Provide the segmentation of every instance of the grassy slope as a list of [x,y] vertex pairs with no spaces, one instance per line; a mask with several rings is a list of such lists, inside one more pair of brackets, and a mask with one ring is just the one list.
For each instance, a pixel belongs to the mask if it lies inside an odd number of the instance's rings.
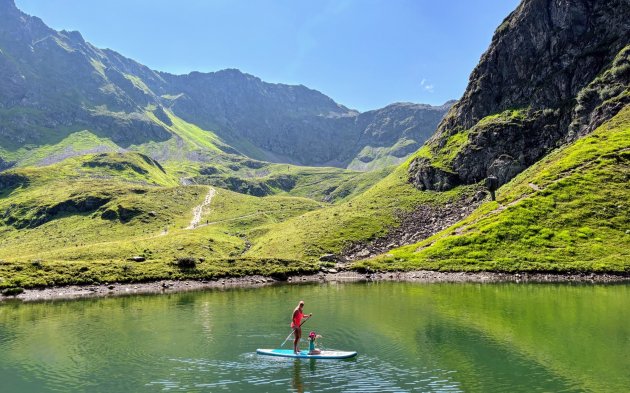
[[[386,168],[371,172],[360,172],[334,168],[304,167],[255,161],[239,155],[230,153],[232,149],[214,133],[182,120],[169,111],[164,112],[168,119],[158,118],[154,113],[155,107],[148,106],[144,114],[149,119],[170,132],[173,137],[161,142],[150,142],[140,145],[132,145],[127,150],[140,152],[155,158],[162,163],[175,178],[189,178],[192,184],[207,184],[257,195],[286,195],[304,197],[321,201],[336,202],[349,199],[368,188],[390,172],[393,168]],[[62,161],[68,158],[96,152],[113,152],[125,150],[107,138],[98,137],[88,130],[71,133],[60,141],[38,146],[28,146],[12,151],[0,147],[0,157],[7,161],[15,161],[18,167],[37,165],[42,166]],[[212,176],[200,176],[200,169],[209,166],[216,168],[218,172]],[[289,187],[281,187],[277,185],[288,179],[295,185]],[[264,193],[255,192],[264,188]],[[237,179],[234,183],[228,179]],[[139,79],[136,84],[142,83]]]
[[99,137],[87,130],[83,130],[71,134],[59,142],[48,145],[22,147],[13,151],[0,147],[0,156],[8,161],[18,161],[21,166],[37,165],[48,162],[54,162],[50,159],[55,157],[57,161],[68,157],[98,151],[117,151],[121,149],[109,139]]
[[498,201],[485,203],[467,219],[420,243],[400,248],[373,260],[359,262],[354,267],[363,268],[407,270],[412,269],[455,270],[475,271],[484,270],[507,271],[573,271],[630,272],[630,187],[630,107],[626,107],[621,112],[590,135],[567,147],[557,150],[522,173],[498,191]]
[[[323,254],[341,251],[349,242],[368,240],[382,235],[397,222],[398,214],[422,204],[445,204],[469,190],[461,187],[444,193],[420,192],[407,183],[408,161],[392,171],[363,173],[331,168],[308,168],[256,162],[222,152],[221,143],[214,135],[169,115],[174,138],[161,144],[137,146],[133,148],[151,154],[162,152],[167,160],[164,168],[136,153],[79,156],[50,166],[21,168],[7,172],[28,177],[29,183],[0,193],[0,211],[5,224],[0,226],[0,287],[207,277],[248,274],[280,274],[318,269],[317,259]],[[548,156],[498,191],[498,201],[485,203],[469,218],[421,243],[397,249],[376,259],[355,263],[354,268],[395,269],[478,270],[522,271],[603,271],[628,272],[630,215],[628,201],[630,129],[630,108],[626,109],[590,136]],[[204,210],[201,226],[193,230],[183,229],[190,223],[193,207],[201,204],[210,188],[200,185],[180,186],[180,178],[198,176],[203,166],[215,166],[220,174],[264,181],[287,175],[294,176],[295,184],[289,191],[271,187],[275,196],[259,198],[218,189],[209,209]],[[34,149],[23,162],[39,162],[50,152],[86,151],[95,145],[116,148],[86,131],[69,136],[62,145]],[[89,197],[104,198],[107,203],[92,210],[51,212],[60,202],[79,201]],[[122,208],[136,212],[127,221],[103,219],[103,212]],[[448,157],[466,141],[454,139],[433,161]],[[182,258],[195,258],[196,268],[182,269],[172,262]],[[521,112],[511,111],[486,121],[510,121]],[[143,256],[147,262],[133,263],[127,259],[133,256]],[[190,160],[191,156],[202,156],[204,164]],[[336,205],[318,203],[326,197]]]
[[[209,190],[208,186],[176,186],[178,180],[135,153],[76,157],[48,167],[15,169],[7,173],[28,177],[29,184],[5,191],[0,197],[0,210],[16,215],[28,225],[19,229],[7,222],[0,226],[0,288],[18,286],[34,287],[76,283],[151,280],[166,278],[194,278],[249,274],[279,274],[317,269],[316,265],[273,259],[252,259],[241,257],[249,244],[242,228],[279,221],[320,207],[319,203],[304,198],[282,197],[259,198],[218,190],[210,207],[204,210],[202,225],[193,230],[184,229],[191,223],[192,208],[201,204]],[[50,209],[61,202],[82,200],[87,197],[107,199],[105,205],[84,211],[64,210],[53,214]],[[121,206],[136,213],[129,220],[104,219],[102,213],[108,210],[120,210]],[[173,262],[182,258],[195,258],[196,268],[181,269]],[[83,164],[102,160],[111,166],[87,167]],[[147,262],[135,263],[128,259],[134,256],[143,256]],[[47,219],[32,225],[32,219],[41,216]],[[260,211],[261,215],[241,218]]]
[[404,211],[408,211],[423,203],[444,203],[459,196],[466,189],[460,188],[444,193],[420,192],[407,182],[408,162],[399,167],[384,179],[363,193],[354,198],[336,205],[299,216],[278,224],[271,224],[260,227],[253,235],[255,243],[247,255],[256,255],[264,257],[274,256],[293,259],[314,260],[327,253],[338,252],[351,242],[374,238],[383,235],[389,228],[397,223],[396,215]]
[[334,203],[351,198],[361,193],[391,172],[395,168],[391,167],[369,172],[361,172],[331,167],[308,167],[285,164],[277,164],[249,159],[241,156],[223,154],[210,157],[203,163],[199,163],[183,168],[181,162],[167,162],[166,166],[171,166],[178,171],[192,183],[211,185],[250,195],[262,196],[267,195],[287,195],[307,198]]

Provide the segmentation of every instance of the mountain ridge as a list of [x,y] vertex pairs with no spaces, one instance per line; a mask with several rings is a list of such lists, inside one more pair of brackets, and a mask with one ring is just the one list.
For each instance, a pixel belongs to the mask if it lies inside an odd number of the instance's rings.
[[[401,162],[401,156],[411,154],[411,148],[398,149],[396,132],[406,131],[404,144],[419,147],[434,130],[447,108],[421,105],[411,115],[415,123],[411,129],[390,129],[385,121],[377,127],[359,119],[362,114],[337,103],[319,91],[304,86],[264,82],[259,78],[232,68],[208,73],[194,72],[178,75],[153,70],[110,49],[98,49],[85,40],[79,32],[54,31],[39,18],[22,13],[11,0],[3,0],[0,12],[6,21],[0,28],[0,83],[7,87],[0,94],[0,147],[12,150],[28,145],[36,146],[58,142],[72,133],[88,129],[100,137],[107,137],[124,149],[153,142],[165,142],[173,138],[165,111],[216,135],[224,143],[219,147],[227,153],[239,153],[255,159],[318,166],[329,165],[359,169],[371,169]],[[352,162],[365,147],[379,150],[377,155],[362,155],[364,161],[372,157],[370,166]],[[393,116],[392,121],[405,121],[410,113],[399,113],[390,106],[378,110]],[[376,133],[366,131],[368,126],[379,128]],[[161,120],[165,125],[153,120],[152,115]]]

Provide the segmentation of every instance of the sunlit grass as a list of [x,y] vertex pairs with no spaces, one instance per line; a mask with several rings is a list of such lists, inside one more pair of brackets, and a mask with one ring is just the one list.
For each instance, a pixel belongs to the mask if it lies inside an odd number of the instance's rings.
[[412,269],[450,270],[539,271],[564,272],[570,271],[629,272],[630,266],[630,187],[630,108],[626,108],[593,133],[570,146],[557,150],[522,173],[499,190],[497,202],[487,202],[465,220],[420,243],[396,249],[383,256],[355,264],[356,268],[407,270]]

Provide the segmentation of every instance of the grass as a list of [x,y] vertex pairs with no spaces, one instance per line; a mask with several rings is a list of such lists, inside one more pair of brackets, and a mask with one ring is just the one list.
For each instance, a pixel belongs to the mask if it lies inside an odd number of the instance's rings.
[[151,90],[148,87],[142,80],[142,79],[136,76],[129,74],[123,74],[124,77],[131,82],[134,87],[139,90],[148,95],[152,95],[153,94]]
[[[87,131],[72,134],[59,143],[14,153],[20,163],[43,164],[47,155],[65,160],[51,165],[20,167],[1,173],[0,180],[22,179],[0,192],[0,289],[6,288],[190,278],[210,278],[251,274],[284,275],[317,271],[322,254],[337,253],[353,243],[378,238],[400,222],[398,217],[422,204],[443,205],[462,197],[474,187],[460,187],[447,192],[419,191],[407,182],[410,158],[400,166],[367,173],[334,168],[310,168],[262,162],[227,153],[221,139],[166,112],[170,125],[159,120],[148,108],[146,115],[172,132],[171,140],[130,147],[163,158],[164,166],[140,153],[104,153],[73,156],[95,148],[116,149],[116,145]],[[591,135],[554,152],[499,189],[497,202],[486,202],[468,218],[422,242],[397,249],[379,257],[352,265],[353,269],[398,270],[420,269],[470,271],[629,272],[630,255],[630,193],[627,186],[630,179],[630,108],[626,108]],[[485,127],[526,120],[528,110],[511,110],[482,119],[474,128],[452,135],[441,147],[425,146],[415,154],[445,168],[468,143],[469,135]],[[210,206],[203,210],[200,225],[188,231],[194,208],[202,204],[210,188],[202,183],[215,184],[216,193]],[[217,187],[233,177],[237,184],[264,189],[266,197],[257,197]]]
[[626,107],[621,112],[590,135],[567,147],[557,150],[522,173],[499,190],[497,202],[487,202],[465,220],[420,243],[396,249],[383,256],[357,263],[353,266],[358,269],[397,270],[425,269],[451,271],[494,271],[603,272],[630,273],[630,190],[628,186],[630,179],[630,108]]
[[[0,230],[0,287],[26,287],[92,283],[142,281],[169,278],[210,278],[228,275],[259,274],[269,275],[311,271],[319,266],[272,258],[246,258],[241,256],[247,248],[247,239],[242,227],[261,222],[277,222],[315,207],[315,202],[296,198],[275,197],[271,200],[251,197],[219,190],[217,196],[218,207],[225,207],[225,211],[217,211],[213,206],[203,217],[219,222],[203,225],[193,230],[186,230],[192,215],[192,208],[200,204],[208,190],[205,186],[151,187],[129,189],[119,184],[104,188],[90,183],[91,194],[98,192],[107,194],[112,199],[101,210],[122,205],[130,210],[137,209],[139,213],[126,222],[103,219],[98,213],[65,214],[35,227],[19,230],[7,225]],[[197,262],[193,269],[182,269],[176,262],[183,258],[191,258]],[[240,215],[258,211],[265,212],[258,217],[239,219]],[[80,182],[74,182],[70,193],[77,194],[77,188],[86,186]],[[146,262],[131,262],[134,255],[144,257]],[[253,199],[235,203],[230,196]],[[262,206],[251,203],[261,199],[265,200]]]
[[45,185],[50,189],[48,182],[70,181],[80,179],[119,180],[132,183],[168,186],[177,185],[177,180],[166,173],[160,164],[148,157],[138,153],[100,153],[98,154],[90,154],[69,158],[59,163],[41,167],[32,167],[18,168],[4,173],[15,173],[28,177],[34,185]]
[[384,179],[356,197],[336,205],[304,214],[277,224],[261,226],[257,231],[252,248],[246,255],[257,255],[265,257],[277,256],[277,257],[310,261],[316,260],[323,254],[338,252],[353,242],[372,239],[381,236],[398,223],[398,216],[405,211],[409,211],[421,204],[426,203],[436,204],[445,203],[460,196],[466,189],[460,188],[444,193],[420,192],[407,182],[407,172],[408,162],[398,168]]
[[[363,172],[334,168],[318,168],[279,164],[257,161],[232,153],[232,149],[214,133],[187,122],[167,110],[159,118],[154,112],[156,108],[148,106],[141,115],[170,132],[173,136],[164,142],[152,141],[123,149],[108,138],[99,137],[89,130],[74,132],[68,131],[69,135],[59,139],[51,138],[48,144],[22,147],[16,150],[0,149],[0,157],[7,161],[16,161],[18,167],[49,165],[72,157],[99,152],[136,151],[156,158],[168,169],[172,179],[184,178],[189,179],[191,184],[206,184],[254,195],[286,195],[303,197],[333,203],[349,199],[367,189],[391,171],[393,167],[381,169],[373,172]],[[130,114],[109,112],[105,107],[94,108],[94,112],[123,119]],[[216,173],[210,176],[201,174],[203,168],[213,167]],[[20,115],[32,116],[37,114],[20,112]],[[17,115],[6,112],[8,117]]]
[[334,203],[349,199],[365,191],[392,171],[393,167],[385,168],[370,172],[361,172],[329,167],[307,167],[284,164],[276,164],[253,160],[233,155],[222,154],[209,158],[207,163],[181,168],[181,162],[167,162],[167,166],[172,164],[184,176],[189,176],[188,180],[197,184],[205,184],[227,189],[245,194],[258,196],[279,195],[302,197],[325,202]]
[[[281,276],[301,272],[313,272],[319,268],[318,258],[321,253],[339,250],[349,242],[377,236],[396,223],[396,215],[421,203],[444,201],[456,194],[420,193],[406,182],[406,167],[401,167],[370,189],[353,197],[362,187],[367,188],[377,181],[379,175],[326,168],[288,167],[300,173],[294,189],[305,195],[322,195],[322,188],[340,180],[340,197],[351,198],[333,205],[286,193],[260,198],[217,188],[210,207],[203,210],[200,225],[194,230],[185,229],[191,221],[193,207],[200,205],[210,188],[202,185],[178,186],[178,173],[173,173],[173,168],[186,172],[200,169],[181,165],[163,166],[138,153],[113,153],[74,157],[48,167],[15,169],[8,172],[18,174],[29,181],[0,195],[0,210],[7,211],[0,234],[0,288],[48,286],[66,284],[142,281],[169,278],[210,278],[228,275],[261,274]],[[263,169],[272,173],[286,170],[286,165],[267,164],[263,165],[240,162],[233,168],[239,171]],[[84,201],[89,198],[99,202],[86,208]],[[184,268],[177,261],[193,261]],[[142,257],[146,261],[134,262],[132,257]]]
[[23,147],[15,151],[11,151],[0,148],[0,156],[8,160],[15,161],[19,161],[20,166],[46,165],[73,156],[99,151],[117,151],[121,149],[109,139],[99,137],[87,130],[83,130],[71,134],[57,143],[35,147],[29,146]]
[[[315,270],[319,265],[275,258],[250,258],[242,255],[248,248],[247,228],[269,223],[275,223],[320,207],[320,203],[303,198],[277,196],[266,198],[257,198],[218,189],[212,205],[204,210],[201,225],[193,230],[185,229],[191,222],[193,208],[201,204],[209,190],[207,186],[177,186],[177,181],[169,172],[147,157],[136,153],[91,155],[71,158],[60,163],[40,168],[18,168],[8,172],[29,180],[0,194],[0,209],[4,212],[0,229],[0,288],[35,287],[58,285],[142,281],[169,278],[209,278],[250,274],[283,275]],[[181,266],[180,260],[195,260],[194,266]],[[132,257],[143,257],[145,262],[133,262]],[[84,203],[87,199],[98,202],[88,206]]]

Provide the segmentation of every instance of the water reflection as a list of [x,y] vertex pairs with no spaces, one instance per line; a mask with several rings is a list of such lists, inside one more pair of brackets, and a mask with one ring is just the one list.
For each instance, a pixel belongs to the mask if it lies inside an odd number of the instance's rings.
[[293,363],[293,372],[292,385],[294,390],[299,393],[303,393],[305,391],[304,389],[304,385],[300,373],[301,375],[301,367],[302,363],[301,361],[296,359]]
[[313,389],[305,389],[304,382],[301,374],[304,372],[309,372],[309,379],[317,380],[316,369],[317,363],[317,359],[293,359],[293,365],[292,386],[295,391],[301,393],[305,391],[312,391]]

